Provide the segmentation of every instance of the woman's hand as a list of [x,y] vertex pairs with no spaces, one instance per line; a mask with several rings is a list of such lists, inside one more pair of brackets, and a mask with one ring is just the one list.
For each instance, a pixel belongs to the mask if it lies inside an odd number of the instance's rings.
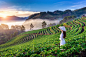
[[61,38],[58,39],[61,40]]

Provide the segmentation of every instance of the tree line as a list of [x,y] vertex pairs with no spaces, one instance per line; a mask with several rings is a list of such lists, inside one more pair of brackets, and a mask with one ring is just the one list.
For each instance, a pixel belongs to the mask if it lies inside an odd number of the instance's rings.
[[13,24],[9,30],[9,26],[6,24],[1,24],[0,27],[0,44],[6,43],[6,42],[19,34],[23,32],[25,32],[25,27],[22,25],[16,25],[14,26]]
[[[25,30],[25,27],[22,25],[12,25],[11,28],[12,29],[18,30],[22,32],[26,31]],[[8,30],[9,28],[10,27],[6,24],[1,24],[0,26],[0,30]]]
[[[42,28],[46,28],[47,23],[44,21],[42,23]],[[56,25],[55,23],[51,23],[47,25],[49,26],[48,27]],[[31,22],[30,27],[30,29],[31,31],[34,26]]]
[[65,22],[73,20],[73,19],[77,17],[73,15],[71,16],[67,16],[63,18],[64,19],[60,21],[60,25],[61,24]]

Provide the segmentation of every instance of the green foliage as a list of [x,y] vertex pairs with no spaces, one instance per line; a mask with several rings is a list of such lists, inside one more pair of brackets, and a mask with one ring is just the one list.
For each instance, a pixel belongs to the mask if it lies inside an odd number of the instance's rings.
[[60,21],[60,24],[62,24],[62,23],[70,21],[74,19],[75,18],[77,17],[73,15],[71,16],[67,16],[63,18],[64,19]]
[[[12,40],[7,43],[0,45],[0,56],[9,57],[71,57],[72,54],[72,57],[76,57],[76,53],[80,54],[81,52],[79,51],[84,51],[86,48],[86,26],[85,26],[86,24],[84,19],[79,19],[77,20],[72,21],[65,23],[65,24],[70,26],[71,27],[66,27],[67,31],[66,32],[67,35],[65,39],[66,43],[66,44],[60,47],[59,46],[60,41],[59,39],[60,35],[59,37],[60,33],[60,29],[57,28],[62,25],[64,25],[62,24],[58,25],[42,29],[38,30],[30,31],[23,33],[17,36]],[[26,42],[27,37],[29,38],[27,39],[33,39]],[[59,50],[61,49],[65,49],[63,51]],[[22,43],[24,39],[25,42],[23,43]],[[36,33],[36,35],[34,34],[32,33]],[[27,34],[29,35],[26,35]],[[20,44],[21,43],[23,44]]]
[[42,28],[45,28],[47,24],[46,23],[44,20],[42,23]]

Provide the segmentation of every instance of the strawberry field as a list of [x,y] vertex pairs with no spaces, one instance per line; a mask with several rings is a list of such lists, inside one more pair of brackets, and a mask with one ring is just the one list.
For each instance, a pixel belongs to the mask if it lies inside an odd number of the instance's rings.
[[[82,18],[73,20],[73,21],[68,22],[64,24],[60,24],[55,26],[50,27],[38,30],[29,31],[24,33],[20,34],[17,36],[8,41],[7,43],[0,45],[0,56],[3,57],[67,57],[74,56],[72,57],[76,56],[74,57],[82,56],[80,57],[85,56],[86,56],[84,53],[86,50],[86,17],[84,17]],[[67,35],[65,39],[66,43],[65,45],[60,47],[60,42],[59,38],[61,33],[60,29],[57,27],[61,26],[63,25],[65,26],[67,31],[66,33]],[[60,50],[60,49],[64,49],[65,50]]]

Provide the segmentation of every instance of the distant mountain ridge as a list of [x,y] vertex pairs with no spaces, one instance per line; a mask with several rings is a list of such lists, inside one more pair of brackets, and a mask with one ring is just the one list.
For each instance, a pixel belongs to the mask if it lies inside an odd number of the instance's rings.
[[42,19],[49,19],[50,20],[51,19],[52,20],[60,18],[63,18],[67,16],[72,16],[73,15],[77,17],[79,17],[84,14],[86,14],[86,7],[85,7],[83,8],[82,8],[74,10],[73,11],[68,9],[68,10],[63,11],[57,10],[53,12],[48,11],[46,12],[42,12],[31,15],[29,17],[27,20],[32,19],[39,19],[37,18]]
[[23,17],[11,16],[7,16],[6,18],[0,17],[0,21],[20,21],[25,20],[29,17]]

